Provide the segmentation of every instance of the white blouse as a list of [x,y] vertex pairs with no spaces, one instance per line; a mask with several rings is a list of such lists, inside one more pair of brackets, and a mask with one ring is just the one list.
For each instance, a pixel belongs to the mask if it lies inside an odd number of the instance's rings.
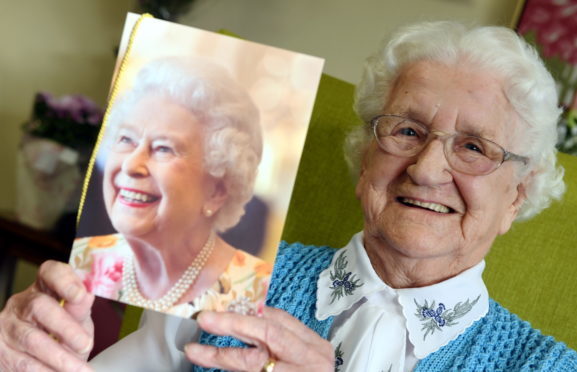
[[316,317],[320,320],[336,316],[328,337],[335,349],[336,371],[412,371],[419,361],[456,338],[477,320],[486,315],[489,305],[488,293],[482,279],[482,273],[485,265],[484,261],[452,278],[427,287],[400,289],[391,288],[378,277],[370,262],[363,245],[363,232],[354,235],[349,244],[335,254],[330,266],[322,272],[318,280]]
[[185,344],[200,339],[200,330],[195,320],[165,314],[149,310],[144,310],[139,329],[125,337],[93,358],[89,363],[95,372],[121,371],[126,372],[160,372],[164,371],[187,372],[191,371],[191,364],[186,357],[183,350]]

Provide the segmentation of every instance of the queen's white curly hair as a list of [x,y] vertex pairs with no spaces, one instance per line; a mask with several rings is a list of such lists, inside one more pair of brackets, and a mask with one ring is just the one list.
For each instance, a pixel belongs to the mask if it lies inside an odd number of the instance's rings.
[[[430,60],[450,64],[458,63],[463,60],[493,72],[502,79],[504,92],[509,102],[522,121],[523,127],[513,135],[518,136],[519,153],[530,158],[529,166],[523,176],[527,176],[525,184],[526,199],[517,216],[517,220],[529,219],[550,205],[553,199],[560,199],[564,192],[563,168],[556,166],[556,155],[557,123],[560,112],[554,80],[543,64],[535,50],[511,30],[503,27],[468,27],[456,22],[443,21],[415,24],[401,29],[374,54],[367,59],[362,78],[356,89],[354,109],[365,123],[369,123],[372,118],[381,113],[393,83],[404,66],[417,61]],[[345,143],[346,159],[353,172],[358,175],[362,154],[373,137],[367,125],[352,130]]]
[[168,98],[188,109],[204,127],[205,140],[204,147],[204,163],[208,173],[224,182],[228,197],[224,204],[215,215],[215,230],[222,232],[237,224],[244,211],[244,207],[253,195],[254,184],[262,154],[262,137],[259,111],[244,88],[237,83],[223,67],[205,59],[189,57],[166,57],[149,62],[138,73],[131,88],[117,100],[109,115],[108,128],[114,128],[134,105],[146,95],[152,94]]

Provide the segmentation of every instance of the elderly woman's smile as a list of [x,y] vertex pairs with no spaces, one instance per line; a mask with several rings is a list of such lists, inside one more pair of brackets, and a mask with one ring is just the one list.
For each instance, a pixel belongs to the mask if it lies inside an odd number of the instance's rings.
[[453,209],[442,204],[430,201],[421,200],[414,198],[404,196],[402,197],[397,197],[397,201],[405,205],[410,207],[419,208],[431,211],[438,213],[445,214],[454,213]]
[[[461,271],[479,262],[489,249],[495,236],[505,233],[516,216],[524,194],[516,188],[520,183],[515,171],[520,163],[506,162],[489,174],[479,175],[466,174],[453,168],[455,161],[449,162],[447,156],[458,156],[452,146],[447,151],[446,138],[433,138],[414,156],[401,156],[390,153],[375,141],[371,143],[363,162],[357,193],[365,211],[365,243],[370,255],[387,261],[393,256],[419,260],[422,264],[443,261]],[[476,70],[468,66],[462,67],[428,61],[411,64],[401,72],[394,85],[382,113],[395,115],[395,120],[402,122],[403,117],[422,124],[430,131],[439,131],[449,136],[455,133],[464,133],[490,140],[511,151],[517,150],[506,132],[516,130],[519,120],[502,93],[502,84],[494,75],[480,69]],[[410,140],[417,135],[408,124],[401,133]],[[447,277],[459,272],[446,273]],[[383,279],[394,282],[392,278]],[[468,166],[458,163],[462,167]]]
[[196,227],[203,222],[202,209],[209,201],[214,180],[205,172],[203,164],[203,135],[202,128],[192,113],[173,101],[150,94],[137,101],[129,110],[116,132],[106,164],[104,186],[105,203],[112,222],[116,229],[127,237],[143,237],[151,234],[181,234],[192,226]]

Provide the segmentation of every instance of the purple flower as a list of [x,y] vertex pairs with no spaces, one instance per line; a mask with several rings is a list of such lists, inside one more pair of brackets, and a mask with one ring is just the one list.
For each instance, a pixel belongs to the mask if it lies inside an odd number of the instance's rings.
[[67,120],[79,124],[99,125],[103,117],[103,111],[92,101],[81,95],[67,95],[60,98],[55,98],[47,93],[38,93],[35,102],[37,106],[36,115],[44,115],[49,118]]
[[32,118],[24,124],[24,130],[31,135],[43,138],[51,139],[66,146],[85,151],[93,145],[97,137],[100,125],[103,119],[103,110],[98,107],[93,101],[81,95],[66,95],[58,98],[46,92],[38,92],[34,99]]

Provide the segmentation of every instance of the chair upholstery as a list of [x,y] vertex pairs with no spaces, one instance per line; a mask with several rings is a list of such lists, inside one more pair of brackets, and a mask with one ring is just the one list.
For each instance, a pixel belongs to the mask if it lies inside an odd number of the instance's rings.
[[[496,300],[546,334],[551,335],[577,349],[577,316],[574,311],[577,307],[577,183],[577,158],[564,154],[558,154],[559,161],[566,170],[565,178],[568,188],[563,200],[555,204],[530,221],[515,223],[508,233],[498,238],[486,260],[487,264],[484,276],[490,295]],[[342,151],[345,132],[360,122],[352,110],[353,85],[343,81],[324,75],[321,82],[295,185],[283,234],[283,241],[343,247],[354,233],[362,229],[362,218],[359,204],[354,195],[354,182],[350,175],[343,158]]]

